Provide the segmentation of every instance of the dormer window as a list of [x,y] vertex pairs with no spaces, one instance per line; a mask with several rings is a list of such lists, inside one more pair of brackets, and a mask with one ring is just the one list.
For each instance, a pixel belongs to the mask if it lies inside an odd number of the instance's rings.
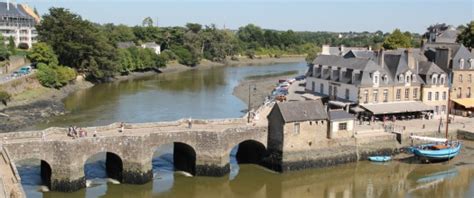
[[403,83],[404,81],[404,76],[405,75],[401,74],[399,76],[399,83]]
[[405,79],[405,83],[410,83],[410,76],[408,75],[406,75]]
[[412,82],[416,82],[417,80],[417,78],[415,74],[413,74],[412,77]]
[[474,69],[474,59],[470,58],[472,59],[469,59],[470,67],[472,69]]
[[432,84],[437,84],[438,82],[438,75],[437,74],[433,74],[432,77]]
[[386,84],[388,84],[388,76],[387,75],[383,75],[382,77],[382,81]]
[[441,75],[439,82],[440,84],[444,85],[445,83],[445,75],[443,75],[445,74]]
[[459,62],[460,68],[460,69],[464,69],[464,59],[460,59],[460,64]]

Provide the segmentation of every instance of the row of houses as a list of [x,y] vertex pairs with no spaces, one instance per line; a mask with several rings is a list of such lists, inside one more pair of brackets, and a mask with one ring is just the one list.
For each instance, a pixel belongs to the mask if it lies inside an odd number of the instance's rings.
[[418,49],[402,49],[386,51],[385,50],[373,51],[369,49],[336,47],[323,46],[322,52],[314,61],[307,74],[306,91],[328,99],[330,105],[349,110],[362,115],[373,116],[382,120],[385,116],[401,118],[412,118],[423,117],[427,115],[442,116],[446,114],[448,109],[448,98],[450,93],[457,113],[467,115],[474,106],[474,97],[472,91],[474,84],[471,79],[474,74],[474,54],[461,44],[451,43],[428,42]]

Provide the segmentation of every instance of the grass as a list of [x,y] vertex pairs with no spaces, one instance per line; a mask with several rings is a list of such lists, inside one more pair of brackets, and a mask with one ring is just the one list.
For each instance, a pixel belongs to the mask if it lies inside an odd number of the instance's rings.
[[277,77],[281,76],[285,76],[294,75],[298,74],[298,71],[294,70],[295,71],[288,71],[276,73],[265,74],[261,75],[257,75],[247,76],[246,79],[249,80],[255,80],[265,78]]

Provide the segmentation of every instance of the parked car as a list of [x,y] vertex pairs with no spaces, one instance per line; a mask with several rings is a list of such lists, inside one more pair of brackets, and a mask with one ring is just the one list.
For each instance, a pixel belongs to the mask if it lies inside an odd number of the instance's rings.
[[25,67],[21,67],[18,71],[20,75],[25,75],[30,73],[31,71],[31,67],[29,66],[23,66]]
[[299,80],[303,80],[307,77],[305,75],[301,75],[294,78],[299,81]]
[[289,82],[291,84],[292,84],[297,80],[295,78],[291,78],[286,81]]

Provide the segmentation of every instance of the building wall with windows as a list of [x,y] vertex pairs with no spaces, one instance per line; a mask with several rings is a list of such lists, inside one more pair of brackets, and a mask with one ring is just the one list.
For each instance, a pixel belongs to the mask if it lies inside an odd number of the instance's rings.
[[451,98],[455,99],[468,98],[474,98],[473,93],[474,95],[474,69],[470,70],[454,70],[453,73],[452,85],[451,94]]
[[31,8],[24,4],[16,4],[10,3],[0,2],[0,32],[4,37],[7,44],[9,39],[9,37],[13,37],[14,41],[17,46],[23,43],[27,44],[30,47],[37,42],[37,33],[35,27],[36,24],[39,23],[40,18],[35,14]]
[[423,86],[422,98],[422,102],[428,105],[433,107],[435,117],[436,116],[441,116],[446,115],[448,102],[448,94],[449,88],[445,85],[427,85]]
[[359,93],[359,104],[373,104],[389,102],[410,101],[419,101],[421,98],[421,87],[418,85],[412,85],[408,86],[396,86],[376,87],[378,88],[370,87],[361,87]]
[[326,96],[335,96],[338,98],[351,101],[357,103],[359,98],[358,95],[358,87],[355,85],[348,84],[326,80],[318,78],[309,77],[307,80],[306,87],[306,91],[313,93],[317,93]]

